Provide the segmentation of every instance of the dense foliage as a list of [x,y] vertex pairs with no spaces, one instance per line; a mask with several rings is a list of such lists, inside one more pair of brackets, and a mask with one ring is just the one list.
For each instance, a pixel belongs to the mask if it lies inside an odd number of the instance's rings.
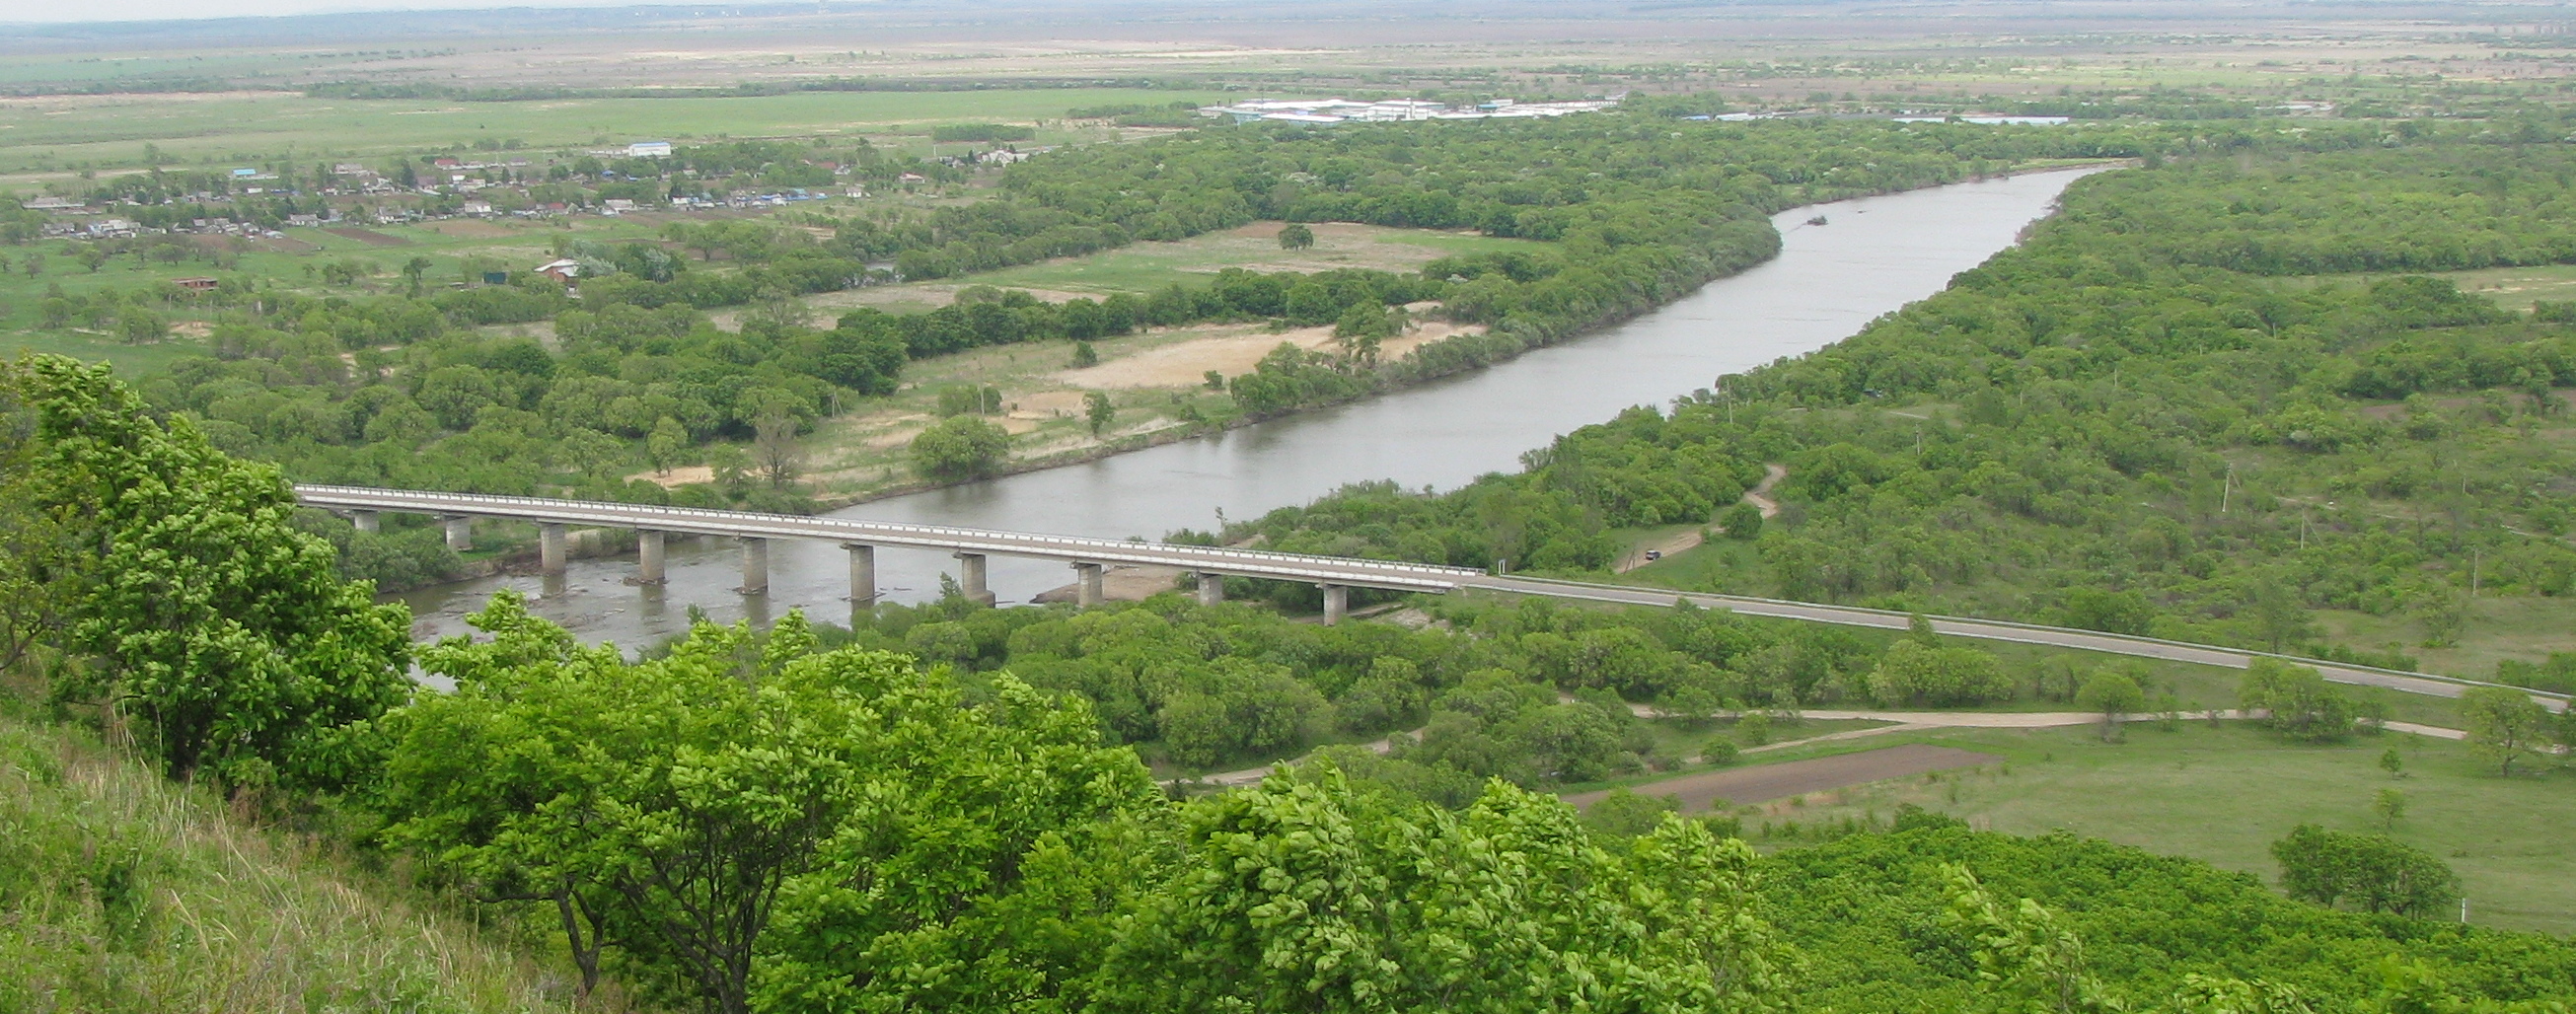
[[1785,515],[1761,529],[1758,562],[1695,575],[1705,588],[2028,619],[2412,666],[2381,645],[2322,645],[2310,609],[2335,608],[2417,619],[2434,647],[2459,638],[2469,597],[2576,593],[2576,552],[2560,538],[2571,522],[2556,480],[2576,467],[2557,434],[2567,405],[2552,389],[2576,384],[2576,342],[2561,325],[2512,316],[2435,278],[2299,279],[2284,272],[2550,263],[2571,225],[2566,182],[2576,159],[2563,145],[2506,144],[2493,135],[2441,132],[2361,151],[2250,150],[2083,179],[2030,240],[1836,347],[1733,377],[1662,412],[1640,408],[1527,455],[1524,469],[1433,498],[1370,485],[1244,524],[1227,534],[1282,548],[1518,568],[1602,569],[1619,551],[1612,527],[1708,522],[1771,462],[1786,466]]
[[342,581],[331,544],[292,525],[295,500],[275,467],[224,456],[185,420],[160,424],[106,370],[58,357],[34,357],[0,367],[0,460],[8,460],[2,511],[15,538],[0,566],[8,575],[13,665],[40,643],[62,662],[53,690],[67,700],[97,703],[133,722],[143,744],[175,778],[203,772],[229,785],[332,787],[355,775],[343,732],[402,699],[410,644],[407,607],[375,604],[371,585]]

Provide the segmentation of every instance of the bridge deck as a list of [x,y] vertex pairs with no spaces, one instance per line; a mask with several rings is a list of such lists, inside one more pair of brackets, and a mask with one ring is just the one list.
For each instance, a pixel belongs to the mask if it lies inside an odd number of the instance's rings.
[[508,496],[298,485],[295,494],[307,505],[331,509],[502,518],[573,525],[758,538],[793,538],[1090,563],[1166,566],[1212,574],[1411,591],[1446,592],[1483,573],[1472,569],[1247,550],[878,522],[849,519]]

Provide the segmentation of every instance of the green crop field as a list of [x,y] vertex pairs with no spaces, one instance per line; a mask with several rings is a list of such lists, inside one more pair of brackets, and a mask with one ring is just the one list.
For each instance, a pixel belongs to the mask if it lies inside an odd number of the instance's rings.
[[[146,143],[182,162],[209,163],[289,158],[355,157],[472,147],[479,142],[516,143],[532,149],[614,143],[646,138],[682,140],[897,133],[911,135],[907,149],[928,152],[927,129],[935,124],[967,121],[1028,122],[1059,119],[1072,107],[1212,101],[1218,93],[1116,88],[903,92],[811,92],[769,96],[702,98],[595,98],[498,102],[315,99],[291,91],[89,96],[0,104],[0,174],[57,171],[86,165],[139,168]],[[1038,144],[1073,140],[1074,132],[1042,131]]]
[[[2301,822],[2347,831],[2389,831],[2395,838],[2442,857],[2460,873],[2474,923],[2557,933],[2576,931],[2576,857],[2563,848],[2571,775],[2563,769],[2502,779],[2460,743],[2402,734],[2357,737],[2337,746],[2300,746],[2240,723],[2183,722],[2169,732],[2152,723],[2130,725],[2122,743],[2104,743],[2091,727],[2032,730],[1946,730],[1888,735],[1763,755],[1772,762],[1919,742],[1989,752],[2010,759],[2003,766],[1833,790],[1775,804],[1745,818],[1747,834],[1758,838],[1761,825],[1887,814],[1908,802],[1965,819],[1978,827],[2020,835],[2065,831],[2198,859],[2272,879],[2277,871],[2268,846]],[[2374,796],[2385,787],[2404,793],[2408,813],[2386,829],[2371,811]],[[2404,760],[2406,778],[2393,778],[2377,766],[2382,752],[2394,747]]]

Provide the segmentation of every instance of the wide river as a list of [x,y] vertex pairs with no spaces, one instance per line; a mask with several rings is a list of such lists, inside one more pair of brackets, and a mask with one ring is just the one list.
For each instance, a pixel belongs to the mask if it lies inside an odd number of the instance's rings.
[[[1056,534],[1153,539],[1179,528],[1213,529],[1223,517],[1240,519],[1316,498],[1352,482],[1392,479],[1409,488],[1452,488],[1489,472],[1515,470],[1521,453],[1636,404],[1660,404],[1776,358],[1811,352],[1856,332],[1872,319],[1940,290],[1953,275],[2008,247],[2083,170],[2030,174],[1797,209],[1774,218],[1785,239],[1781,256],[1624,324],[1496,366],[1361,402],[1096,461],[863,504],[838,512],[840,516]],[[780,541],[770,547],[771,587],[765,596],[738,595],[741,556],[730,540],[672,538],[666,587],[644,590],[625,584],[632,559],[576,560],[560,580],[510,574],[409,593],[423,637],[464,632],[463,618],[501,587],[520,588],[535,600],[535,610],[591,640],[637,647],[684,630],[689,604],[721,622],[769,618],[799,606],[820,620],[847,618],[847,555],[833,544]],[[919,601],[937,596],[945,555],[887,548],[878,555],[879,584],[888,601]],[[1066,584],[1073,576],[1064,564],[994,557],[989,584],[1005,604]]]

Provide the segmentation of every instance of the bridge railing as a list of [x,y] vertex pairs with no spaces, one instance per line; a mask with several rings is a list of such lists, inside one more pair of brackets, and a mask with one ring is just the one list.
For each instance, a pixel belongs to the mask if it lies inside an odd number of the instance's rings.
[[326,500],[329,506],[432,513],[439,504],[471,504],[494,508],[491,513],[512,517],[512,508],[534,508],[584,516],[604,527],[631,527],[644,517],[688,517],[731,526],[760,523],[791,530],[789,536],[804,535],[820,528],[860,541],[870,532],[908,535],[939,542],[973,541],[1111,550],[1121,555],[1145,552],[1157,555],[1311,569],[1317,565],[1454,580],[1482,577],[1484,572],[1473,569],[1353,558],[1019,532],[743,511],[543,498],[299,484],[295,489],[300,498]]

